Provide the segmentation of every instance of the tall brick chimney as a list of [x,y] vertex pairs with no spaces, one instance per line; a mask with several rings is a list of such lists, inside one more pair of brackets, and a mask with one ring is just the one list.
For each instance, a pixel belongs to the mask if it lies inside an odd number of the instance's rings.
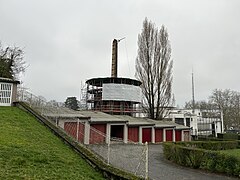
[[118,40],[114,39],[112,45],[112,66],[111,77],[117,77],[117,65],[118,61],[117,63],[118,55]]

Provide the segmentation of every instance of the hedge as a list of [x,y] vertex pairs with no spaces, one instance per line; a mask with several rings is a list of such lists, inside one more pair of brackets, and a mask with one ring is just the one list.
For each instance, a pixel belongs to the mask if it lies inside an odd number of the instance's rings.
[[238,146],[238,142],[236,141],[193,141],[189,142],[178,142],[177,144],[182,146],[189,147],[204,149],[209,150],[219,150],[236,149]]
[[179,144],[169,143],[164,143],[163,145],[164,149],[163,149],[165,157],[169,160],[173,161],[181,165],[188,166],[188,167],[204,169],[213,172],[227,173],[228,175],[232,175],[239,176],[240,174],[240,160],[233,156],[221,153],[220,151],[216,151],[197,148],[192,146],[193,147],[187,146],[183,146]]
[[239,138],[238,134],[232,133],[218,133],[217,136],[220,140],[221,139],[228,140],[226,139],[234,140],[238,140]]

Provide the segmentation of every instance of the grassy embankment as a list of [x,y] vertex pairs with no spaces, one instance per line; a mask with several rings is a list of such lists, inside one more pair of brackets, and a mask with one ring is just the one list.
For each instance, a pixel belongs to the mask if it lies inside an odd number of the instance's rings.
[[85,179],[103,179],[102,175],[96,171],[74,151],[54,135],[44,126],[38,122],[31,116],[25,112],[15,107],[0,107],[0,179]]

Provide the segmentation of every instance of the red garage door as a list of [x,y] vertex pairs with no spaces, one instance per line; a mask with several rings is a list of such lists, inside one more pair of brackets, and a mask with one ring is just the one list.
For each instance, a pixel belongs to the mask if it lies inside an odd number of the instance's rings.
[[177,141],[181,141],[181,140],[182,134],[181,136],[182,132],[181,130],[176,130],[175,133],[175,140]]
[[158,142],[162,142],[163,140],[163,129],[155,129],[155,142],[157,143]]
[[151,142],[151,134],[152,128],[142,128],[142,143],[149,142]]
[[90,144],[92,144],[105,143],[106,135],[106,124],[91,124],[90,129],[91,127],[90,132]]
[[[77,133],[78,132],[78,140],[79,142],[83,142],[84,140],[84,124],[81,123],[80,122],[78,126],[77,124],[77,122],[65,122],[64,125],[64,130],[65,130],[67,134],[76,139],[77,137]],[[78,131],[77,130],[77,126],[79,127],[78,130]]]
[[128,137],[129,141],[135,142],[139,142],[139,127],[129,127],[128,130]]
[[166,130],[166,141],[173,141],[173,130]]

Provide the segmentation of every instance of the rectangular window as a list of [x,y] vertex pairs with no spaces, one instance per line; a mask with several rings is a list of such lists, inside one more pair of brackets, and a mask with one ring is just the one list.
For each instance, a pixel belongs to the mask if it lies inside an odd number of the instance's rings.
[[184,125],[184,119],[182,118],[175,118],[175,123],[182,125]]
[[190,127],[190,118],[186,118],[186,126]]
[[0,106],[10,106],[11,104],[12,87],[12,84],[8,83],[0,83]]

